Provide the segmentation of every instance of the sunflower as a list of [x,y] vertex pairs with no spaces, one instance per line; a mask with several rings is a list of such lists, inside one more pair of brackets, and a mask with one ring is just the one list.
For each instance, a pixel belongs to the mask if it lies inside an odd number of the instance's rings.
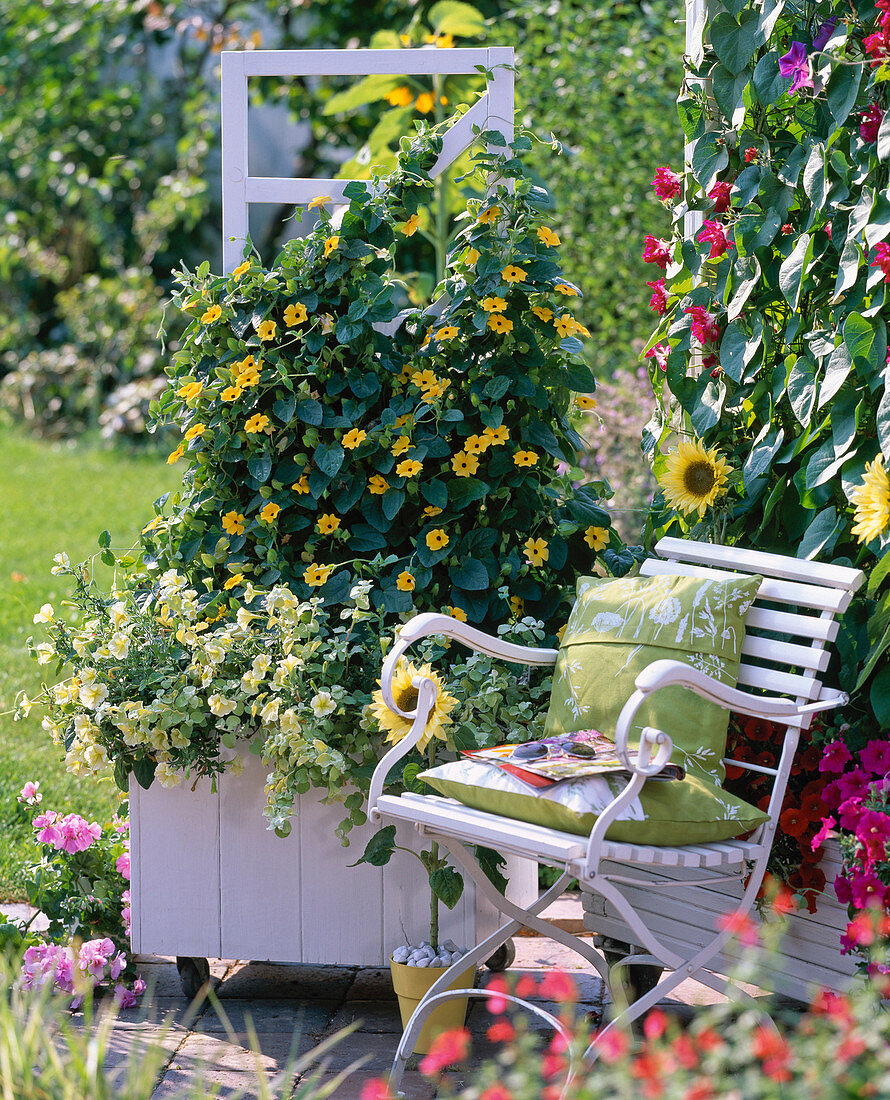
[[[418,668],[402,660],[398,664],[392,683],[392,696],[400,710],[410,713],[416,710],[419,694],[412,680],[419,676],[432,680],[436,684],[437,692],[434,706],[429,716],[425,729],[418,742],[417,749],[423,752],[433,737],[444,741],[446,737],[444,727],[451,724],[450,712],[457,703],[456,698],[445,690],[441,679],[427,663]],[[371,711],[380,726],[387,734],[386,740],[395,743],[409,733],[413,725],[413,719],[403,717],[389,709],[383,698],[381,690],[373,692]]]
[[666,456],[666,469],[659,479],[667,502],[687,515],[698,512],[699,518],[703,517],[705,511],[726,490],[730,468],[724,457],[714,448],[707,450],[699,439],[691,441],[684,440],[679,443],[677,450]]
[[878,454],[874,461],[866,465],[862,484],[850,493],[850,500],[855,508],[854,518],[857,524],[852,528],[852,534],[861,542],[869,542],[883,535],[890,521],[890,480],[883,464],[883,454]]

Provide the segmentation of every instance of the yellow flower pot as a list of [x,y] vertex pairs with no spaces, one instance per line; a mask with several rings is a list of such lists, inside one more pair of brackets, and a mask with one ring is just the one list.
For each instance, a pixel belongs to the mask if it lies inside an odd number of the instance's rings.
[[[407,1025],[411,1016],[422,998],[433,984],[445,971],[448,967],[413,967],[389,959],[393,985],[398,998],[403,1030]],[[468,998],[453,999],[436,1006],[428,1016],[421,1030],[414,1048],[414,1053],[423,1054],[427,1053],[433,1041],[440,1033],[463,1026],[466,1018]],[[472,989],[475,977],[475,966],[472,966],[455,977],[447,989]]]

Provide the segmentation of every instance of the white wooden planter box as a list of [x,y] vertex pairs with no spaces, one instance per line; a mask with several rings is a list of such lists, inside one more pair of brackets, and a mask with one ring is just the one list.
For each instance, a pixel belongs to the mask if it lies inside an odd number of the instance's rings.
[[[313,792],[299,798],[290,836],[282,840],[268,830],[262,812],[266,769],[257,757],[247,756],[242,776],[223,775],[215,795],[204,778],[193,792],[188,785],[168,790],[155,783],[147,792],[130,780],[131,863],[131,945],[135,953],[302,963],[383,966],[396,945],[429,939],[429,892],[424,869],[409,854],[396,852],[387,868],[347,867],[358,859],[375,827],[354,828],[348,849],[343,847],[333,831],[344,815],[341,805],[324,806]],[[454,911],[440,906],[442,936],[468,948],[498,927],[498,912],[466,881],[464,894]],[[511,899],[526,907],[537,895],[537,863],[508,857]],[[396,842],[418,850],[424,846],[418,833],[401,827]]]
[[[789,915],[787,928],[777,953],[768,955],[767,972],[757,981],[761,988],[806,1001],[817,984],[839,992],[848,985],[856,971],[855,955],[840,955],[839,939],[849,920],[846,908],[836,900],[831,884],[841,868],[839,848],[834,840],[826,841],[822,868],[828,881],[814,913],[795,911]],[[685,890],[626,887],[627,895],[647,925],[666,945],[688,957],[690,946],[701,947],[715,931],[719,917],[731,910],[734,901],[741,896],[741,884],[734,881],[715,888],[692,886]],[[637,942],[628,927],[600,895],[584,894],[584,926],[591,931],[629,943]],[[739,945],[733,941],[709,968],[727,973],[740,964]],[[646,880],[682,879],[685,872],[661,869],[646,872]]]

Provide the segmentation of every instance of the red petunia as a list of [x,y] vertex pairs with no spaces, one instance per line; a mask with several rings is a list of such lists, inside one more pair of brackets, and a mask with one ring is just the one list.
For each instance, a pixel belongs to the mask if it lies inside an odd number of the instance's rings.
[[489,1041],[494,1043],[501,1042],[511,1042],[515,1037],[515,1030],[512,1024],[508,1020],[504,1019],[493,1024],[487,1029],[486,1036]]
[[450,1065],[461,1062],[466,1059],[470,1048],[470,1032],[465,1028],[457,1028],[440,1033],[432,1042],[429,1050],[420,1063],[418,1068],[423,1075],[429,1077],[437,1075]]
[[555,969],[548,972],[541,981],[538,990],[539,995],[543,998],[553,1000],[559,1003],[575,1003],[578,999],[578,990],[575,981],[562,970]]

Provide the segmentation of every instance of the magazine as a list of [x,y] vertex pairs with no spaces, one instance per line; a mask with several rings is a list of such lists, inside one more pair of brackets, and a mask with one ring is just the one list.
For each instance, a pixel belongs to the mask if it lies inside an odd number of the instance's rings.
[[[563,780],[608,774],[615,774],[627,777],[631,775],[617,755],[614,742],[595,730],[585,730],[565,735],[517,744],[507,744],[480,750],[464,750],[463,754],[473,759],[499,767],[534,787],[543,788]],[[686,771],[679,765],[669,762],[652,780],[683,780]],[[637,750],[628,750],[628,757],[634,762],[637,757]]]

